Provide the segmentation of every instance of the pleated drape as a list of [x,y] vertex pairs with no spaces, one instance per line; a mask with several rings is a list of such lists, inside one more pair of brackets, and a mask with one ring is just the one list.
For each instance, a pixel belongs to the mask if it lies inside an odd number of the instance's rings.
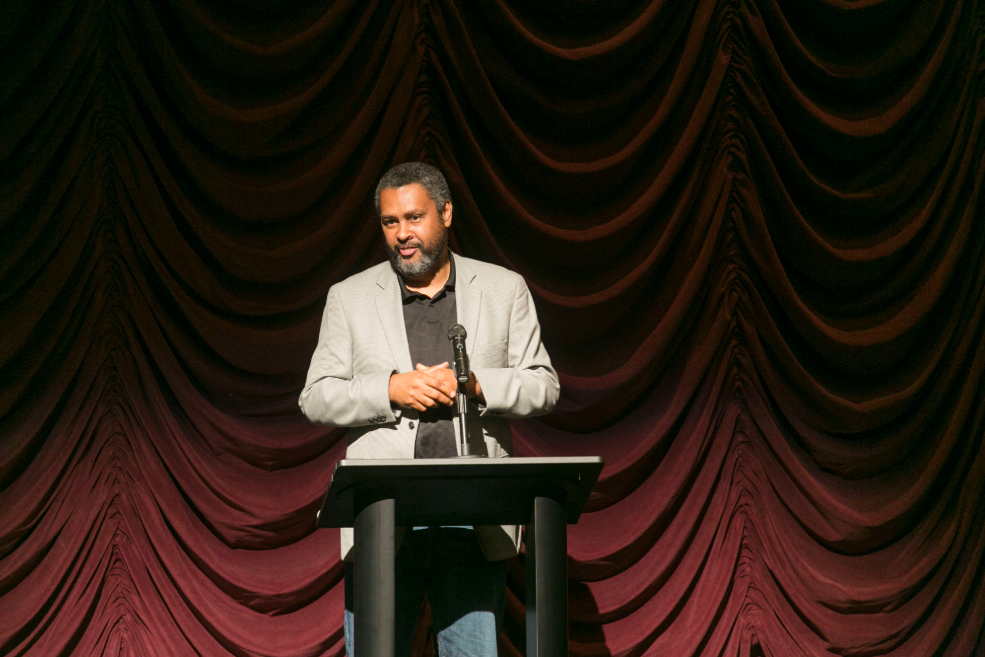
[[[380,175],[397,162],[423,159],[444,169],[453,192],[453,249],[519,271],[531,287],[563,393],[553,415],[513,424],[518,456],[602,454],[607,465],[579,525],[569,528],[570,653],[574,655],[971,655],[985,652],[985,203],[981,194],[985,171],[985,8],[976,0],[717,0],[584,2],[480,0],[283,1],[9,0],[0,10],[0,655],[341,655],[342,589],[337,530],[314,530],[315,512],[345,445],[345,433],[308,424],[296,407],[329,285],[384,258],[371,194]],[[511,562],[502,654],[524,653],[523,556]],[[432,655],[426,613],[416,651]]]

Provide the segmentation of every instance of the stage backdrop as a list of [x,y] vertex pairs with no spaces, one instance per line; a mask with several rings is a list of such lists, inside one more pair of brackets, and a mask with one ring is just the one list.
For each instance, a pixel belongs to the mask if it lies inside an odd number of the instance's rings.
[[[383,258],[371,193],[379,176],[395,163],[422,159],[445,170],[454,196],[453,249],[521,272],[531,287],[563,390],[553,415],[513,425],[518,456],[603,455],[607,465],[580,524],[569,529],[570,652],[574,655],[970,655],[985,652],[985,200],[985,75],[983,2],[918,0],[390,1],[6,0],[0,12],[0,649],[3,655],[340,655],[343,594],[337,530],[314,530],[315,510],[345,447],[344,432],[309,425],[297,406],[328,286]],[[524,652],[523,557],[512,560],[502,654]],[[416,652],[430,653],[427,615]]]

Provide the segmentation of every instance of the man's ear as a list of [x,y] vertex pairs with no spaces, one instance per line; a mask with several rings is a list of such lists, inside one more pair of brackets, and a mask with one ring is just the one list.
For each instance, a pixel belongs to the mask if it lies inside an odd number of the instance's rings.
[[450,200],[446,200],[442,213],[442,220],[445,227],[448,228],[451,226],[453,210],[452,208],[452,204]]

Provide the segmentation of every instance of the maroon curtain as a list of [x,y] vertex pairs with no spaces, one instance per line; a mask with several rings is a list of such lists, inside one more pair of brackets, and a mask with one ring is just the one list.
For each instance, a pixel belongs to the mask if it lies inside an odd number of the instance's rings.
[[[447,172],[455,206],[454,249],[520,271],[534,291],[548,350],[561,374],[562,398],[553,415],[513,425],[518,455],[603,455],[607,465],[585,515],[569,532],[570,650],[574,655],[968,655],[985,653],[985,135],[985,8],[976,0],[712,0],[615,2],[399,0],[389,2],[9,0],[0,8],[0,655],[340,655],[342,591],[337,531],[314,529],[314,513],[345,446],[344,432],[310,426],[296,407],[329,285],[383,258],[371,193],[380,175],[399,161],[428,160]],[[512,561],[502,654],[524,653],[523,557]],[[427,619],[419,631],[418,652],[430,653]]]

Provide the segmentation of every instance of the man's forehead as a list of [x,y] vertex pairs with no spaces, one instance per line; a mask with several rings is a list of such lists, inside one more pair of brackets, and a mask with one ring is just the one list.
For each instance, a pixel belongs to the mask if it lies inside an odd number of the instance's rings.
[[[380,200],[381,206],[393,204],[398,204],[402,206],[415,205],[413,206],[428,205],[434,205],[434,201],[429,196],[426,189],[420,183],[410,183],[401,187],[393,188],[386,188],[380,191]],[[393,210],[399,210],[399,207]]]
[[395,187],[387,187],[381,190],[381,195],[385,193],[390,193],[405,194],[409,193],[416,194],[422,193],[427,195],[427,190],[421,183],[415,182],[411,182],[406,184]]

